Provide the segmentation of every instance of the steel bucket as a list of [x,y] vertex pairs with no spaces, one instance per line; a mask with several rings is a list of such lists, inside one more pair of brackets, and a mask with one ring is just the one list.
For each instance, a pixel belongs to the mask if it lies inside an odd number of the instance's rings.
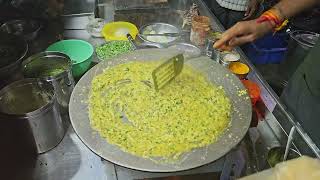
[[47,82],[34,79],[24,79],[13,83],[0,90],[0,117],[2,124],[1,129],[1,133],[5,133],[0,138],[8,137],[4,141],[9,143],[5,144],[6,149],[12,149],[17,152],[27,151],[30,153],[43,153],[55,147],[62,139],[65,133],[63,126],[61,117],[53,88],[51,84]]
[[54,89],[60,108],[61,113],[64,117],[68,115],[68,106],[71,94],[75,84],[72,74],[72,63],[69,57],[63,53],[55,52],[42,52],[32,56],[25,60],[22,64],[23,69],[23,73],[26,78],[39,78],[46,81],[51,83],[53,85]]

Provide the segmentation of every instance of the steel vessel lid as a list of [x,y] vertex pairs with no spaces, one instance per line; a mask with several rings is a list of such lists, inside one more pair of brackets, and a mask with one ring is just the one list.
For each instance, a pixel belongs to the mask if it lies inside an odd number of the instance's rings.
[[315,45],[319,38],[319,34],[313,32],[305,31],[295,31],[291,33],[291,37],[295,40],[300,44],[311,48]]

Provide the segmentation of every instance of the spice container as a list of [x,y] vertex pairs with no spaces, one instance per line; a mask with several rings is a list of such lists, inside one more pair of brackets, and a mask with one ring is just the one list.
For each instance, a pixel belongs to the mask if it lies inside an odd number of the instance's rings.
[[250,97],[252,105],[252,118],[251,122],[250,127],[257,127],[258,123],[260,118],[264,117],[264,110],[261,110],[257,104],[260,100],[260,96],[261,92],[260,87],[255,83],[249,80],[241,80],[241,81],[246,88]]
[[247,89],[253,106],[255,106],[258,101],[259,101],[261,92],[260,87],[255,83],[249,80],[241,80],[243,84],[246,88]]
[[[224,59],[220,57],[219,59],[220,61],[219,62],[222,66],[226,67],[230,67],[228,66],[232,63],[229,61],[224,61]],[[220,55],[221,57],[221,52]]]
[[205,41],[209,31],[210,31],[210,21],[208,17],[204,16],[196,16],[192,18],[192,25],[191,30],[190,41],[196,45],[201,46],[205,45]]
[[220,57],[218,62],[222,65],[226,67],[227,67],[231,64],[230,63],[239,61],[240,59],[240,54],[235,52],[223,51],[224,52],[220,52]]
[[214,41],[212,39],[208,38],[207,40],[206,38],[205,47],[205,52],[208,57],[212,57],[212,53],[214,49],[213,47]]
[[240,54],[239,54],[235,52],[223,51],[225,52],[221,52],[220,55],[221,56],[219,60],[219,63],[223,65],[224,66],[228,67],[231,62],[236,62],[240,60]]
[[[239,62],[231,62],[229,66],[229,70],[235,74],[240,78],[238,79],[245,79],[248,74],[250,70],[248,66],[246,64]],[[229,62],[231,61],[226,61]]]
[[224,52],[218,49],[214,49],[214,47],[211,54],[211,59],[221,64],[221,61],[220,60],[223,53]]
[[235,52],[224,52],[223,55],[223,61],[234,62],[236,62],[240,60],[240,54]]
[[[215,57],[213,59],[212,56],[212,55],[214,52],[217,54],[216,50],[213,47],[214,43],[218,40],[220,39],[221,35],[221,33],[219,32],[209,32],[207,39],[206,37],[205,46],[205,52],[208,57],[211,57],[213,60]],[[219,62],[219,61],[220,60],[216,61]]]

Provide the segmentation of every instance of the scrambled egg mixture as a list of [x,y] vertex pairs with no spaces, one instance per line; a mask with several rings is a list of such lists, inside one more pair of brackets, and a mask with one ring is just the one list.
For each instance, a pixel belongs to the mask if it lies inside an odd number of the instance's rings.
[[89,114],[92,127],[96,130],[110,143],[116,145],[126,152],[146,158],[156,158],[177,159],[181,154],[189,151],[195,148],[203,147],[215,142],[217,139],[229,125],[230,121],[231,104],[222,87],[218,87],[210,83],[203,75],[186,65],[180,75],[173,81],[158,92],[154,90],[151,76],[152,72],[160,62],[129,62],[131,63],[121,64],[105,70],[102,74],[96,76],[92,82],[92,87],[89,100]]

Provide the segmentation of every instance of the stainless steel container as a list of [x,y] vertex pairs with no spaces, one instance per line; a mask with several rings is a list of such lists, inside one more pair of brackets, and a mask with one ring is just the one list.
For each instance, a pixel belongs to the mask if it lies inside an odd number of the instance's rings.
[[232,62],[236,62],[240,60],[240,54],[236,52],[232,52],[226,51],[222,52],[218,50],[216,50],[219,55],[218,59],[217,60],[220,64],[226,67],[230,67],[229,66]]
[[220,62],[219,62],[222,66],[226,67],[230,67],[228,66],[232,63],[229,61],[224,61],[223,58],[220,58]]
[[27,147],[22,147],[18,144],[16,144],[16,147],[30,150],[34,149],[38,153],[43,153],[55,147],[62,139],[65,133],[63,126],[61,117],[52,85],[45,81],[40,81],[36,79],[26,79],[17,81],[7,86],[0,91],[0,118],[3,126],[8,129],[6,135],[11,134],[14,138],[9,140],[18,140],[14,143],[21,143]]
[[61,109],[61,113],[64,115],[68,115],[68,106],[71,94],[75,84],[72,74],[72,63],[69,57],[63,53],[55,52],[42,52],[32,56],[27,59],[22,63],[24,76],[28,78],[39,78],[45,80],[53,85],[56,96]]
[[217,49],[215,49],[213,48],[211,55],[211,59],[219,63],[220,63],[220,60],[222,57],[223,52],[221,50]]
[[206,39],[205,44],[205,53],[208,57],[212,57],[213,49],[214,51],[213,45],[215,41],[212,39]]
[[205,47],[206,55],[215,61],[219,63],[220,63],[221,55],[222,55],[222,51],[218,49],[213,48],[214,43],[221,38],[222,33],[220,32],[209,32],[209,34],[207,38],[205,43]]
[[173,25],[165,23],[152,23],[142,26],[139,30],[139,36],[143,42],[156,43],[166,47],[168,44],[172,44],[178,40],[181,36],[174,37],[164,36],[144,36],[144,34],[154,34],[173,33],[181,33],[181,30],[177,27]]
[[288,51],[286,52],[285,59],[282,63],[281,68],[281,73],[283,74],[285,81],[289,80],[294,73],[303,61],[306,56],[310,50],[311,49],[313,48],[320,36],[319,34],[312,32],[297,30],[299,31],[294,31],[290,33],[290,38],[288,46]]

